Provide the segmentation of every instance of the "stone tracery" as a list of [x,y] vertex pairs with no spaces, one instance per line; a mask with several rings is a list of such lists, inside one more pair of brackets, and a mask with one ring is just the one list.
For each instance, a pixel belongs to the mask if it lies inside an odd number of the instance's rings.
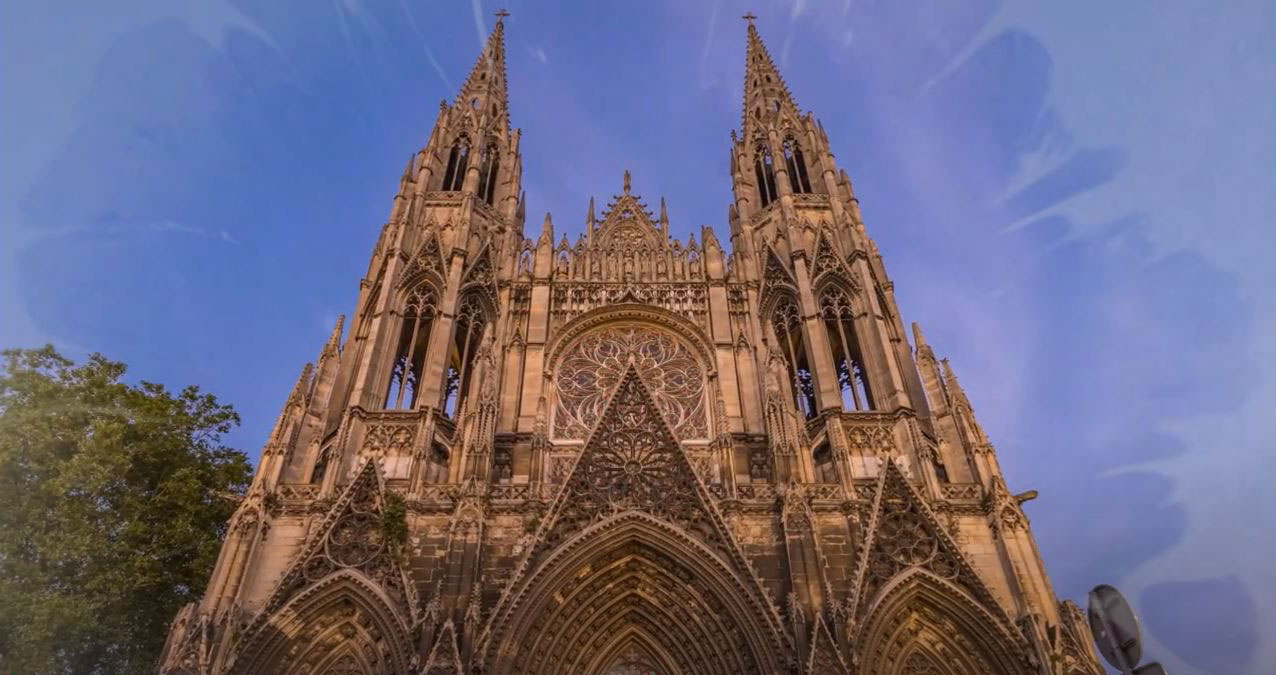
[[625,370],[632,364],[640,370],[658,407],[680,439],[707,438],[709,434],[705,398],[706,381],[703,367],[687,346],[667,332],[642,324],[624,323],[604,326],[587,333],[576,341],[560,360],[555,373],[556,398],[554,434],[557,438],[582,440],[594,426]]

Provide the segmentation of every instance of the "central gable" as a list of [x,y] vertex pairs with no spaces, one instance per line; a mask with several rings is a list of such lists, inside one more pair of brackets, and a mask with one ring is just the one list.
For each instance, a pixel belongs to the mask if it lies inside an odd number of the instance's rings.
[[596,242],[605,247],[629,248],[658,247],[665,246],[667,238],[653,219],[652,215],[638,197],[630,193],[630,174],[626,171],[624,175],[623,191],[621,195],[615,196],[604,212],[594,236]]

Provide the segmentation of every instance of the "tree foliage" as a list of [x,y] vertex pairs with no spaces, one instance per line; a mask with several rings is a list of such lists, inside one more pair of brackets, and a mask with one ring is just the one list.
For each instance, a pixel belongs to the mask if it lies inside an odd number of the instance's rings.
[[39,350],[4,350],[4,372],[0,374],[0,672],[133,673],[153,671],[171,619],[182,605],[201,596],[235,503],[229,498],[244,492],[252,471],[244,454],[221,444],[221,436],[240,422],[232,407],[190,385],[175,395],[156,382],[122,383],[125,365],[94,354],[79,366],[47,346]]

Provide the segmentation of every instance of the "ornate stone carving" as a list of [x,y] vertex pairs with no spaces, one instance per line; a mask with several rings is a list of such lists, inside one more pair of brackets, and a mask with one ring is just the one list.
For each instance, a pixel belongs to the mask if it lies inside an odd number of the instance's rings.
[[890,420],[879,415],[856,415],[843,415],[842,422],[849,452],[866,455],[891,456],[895,454],[897,446]]
[[365,432],[363,447],[364,452],[377,453],[406,452],[411,450],[415,435],[415,427],[399,424],[370,424]]
[[[280,663],[276,650],[298,638],[279,635],[270,629],[270,622],[284,607],[322,601],[326,586],[363,592],[359,584],[374,584],[382,595],[395,603],[396,608],[387,608],[378,620],[383,625],[401,624],[418,613],[415,587],[408,583],[404,572],[383,537],[380,520],[384,498],[375,465],[369,461],[364,465],[321,522],[316,532],[288,568],[263,607],[243,631],[246,653],[264,668],[271,662],[276,672],[292,671],[292,666]],[[350,616],[370,610],[351,601],[345,601],[332,617]],[[306,630],[314,634],[336,618],[311,620]],[[312,650],[313,658],[327,660],[323,653]],[[307,668],[318,668],[317,661]],[[380,640],[374,636],[365,639]]]
[[946,499],[968,501],[979,500],[982,496],[982,487],[977,483],[950,483],[941,485],[943,494]]
[[859,612],[863,612],[878,590],[893,578],[913,568],[921,568],[963,587],[966,591],[996,607],[996,603],[943,527],[910,486],[894,461],[888,461],[879,480],[869,532],[856,579],[856,593]]
[[600,328],[585,334],[565,353],[557,365],[554,379],[556,394],[554,436],[563,439],[583,439],[594,425],[624,372],[631,364],[638,368],[651,391],[655,403],[681,439],[708,439],[709,433],[706,406],[706,381],[703,367],[693,353],[679,340],[667,332],[640,324],[619,324]]

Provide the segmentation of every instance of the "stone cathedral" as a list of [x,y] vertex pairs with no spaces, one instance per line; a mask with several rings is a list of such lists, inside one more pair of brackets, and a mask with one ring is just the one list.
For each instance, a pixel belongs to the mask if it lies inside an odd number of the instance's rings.
[[557,239],[548,214],[536,233],[526,231],[518,130],[510,127],[502,21],[496,26],[454,103],[443,102],[429,141],[408,162],[369,262],[347,332],[340,319],[314,365],[305,365],[265,446],[257,473],[231,522],[205,596],[176,616],[158,668],[162,673],[307,675],[440,674],[529,675],[1090,675],[1102,673],[1080,610],[1055,596],[1021,505],[1036,494],[1011,492],[958,379],[912,324],[911,345],[881,256],[866,231],[849,178],[836,164],[821,123],[798,108],[748,16],[742,129],[731,133],[728,243],[708,227],[682,241],[672,237],[664,203],[649,209],[626,173],[606,206],[588,205],[580,237]]

